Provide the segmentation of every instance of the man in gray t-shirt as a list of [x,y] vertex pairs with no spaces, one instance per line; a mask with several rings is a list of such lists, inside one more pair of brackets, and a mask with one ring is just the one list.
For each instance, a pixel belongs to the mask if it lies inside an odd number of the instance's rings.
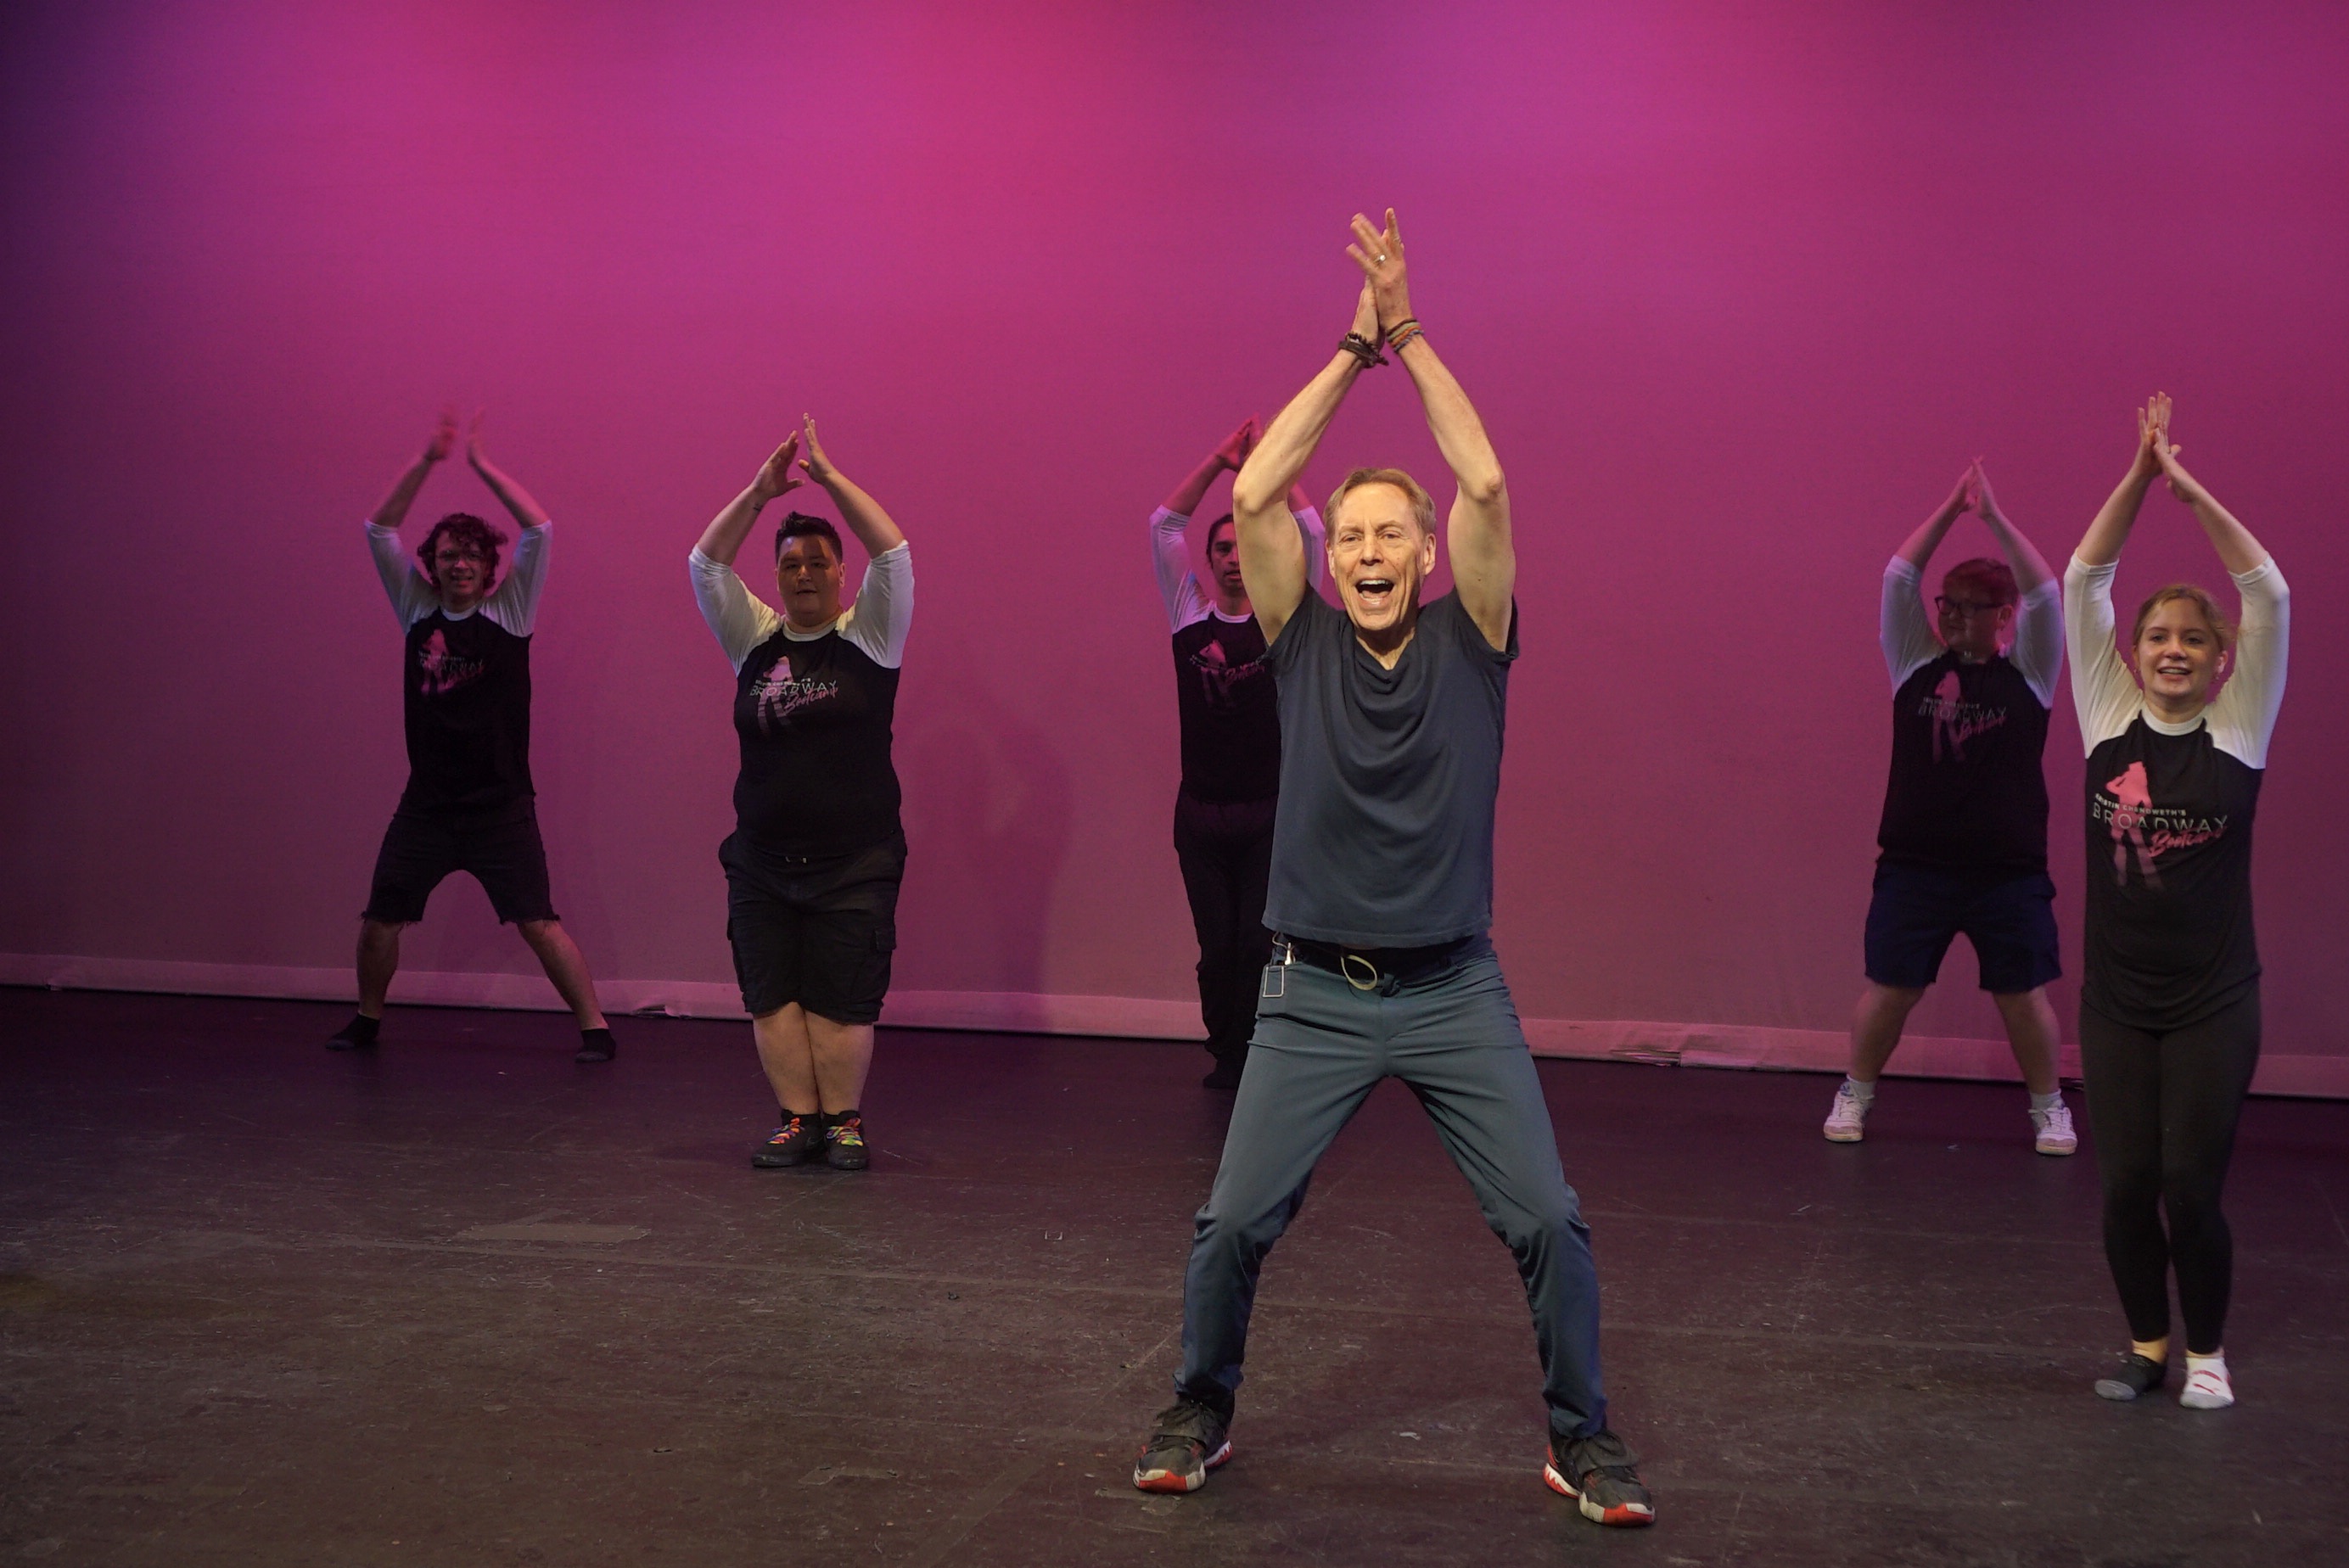
[[[1315,1162],[1380,1079],[1402,1077],[1427,1109],[1494,1230],[1514,1252],[1534,1315],[1550,1426],[1546,1480],[1602,1524],[1645,1525],[1654,1514],[1630,1451],[1608,1428],[1599,1369],[1597,1277],[1577,1199],[1565,1182],[1541,1087],[1490,943],[1493,833],[1509,666],[1516,655],[1509,498],[1482,422],[1411,315],[1399,229],[1390,210],[1382,231],[1358,214],[1349,252],[1365,276],[1353,326],[1331,360],[1267,429],[1233,485],[1239,554],[1276,683],[1283,745],[1267,923],[1278,936],[1258,992],[1257,1026],[1211,1196],[1197,1215],[1186,1280],[1183,1367],[1133,1473],[1142,1490],[1188,1493],[1226,1459],[1258,1267],[1299,1207]],[[1381,342],[1406,368],[1458,488],[1446,529],[1455,589],[1423,607],[1419,593],[1436,560],[1433,506],[1426,491],[1399,469],[1356,469],[1328,507],[1328,562],[1341,609],[1310,592],[1303,550],[1285,500],[1358,375],[1382,363]]]

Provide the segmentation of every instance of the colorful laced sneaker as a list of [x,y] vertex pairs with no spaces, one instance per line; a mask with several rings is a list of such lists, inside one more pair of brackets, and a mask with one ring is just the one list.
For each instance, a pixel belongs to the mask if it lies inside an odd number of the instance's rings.
[[2132,1401],[2161,1387],[2166,1378],[2167,1366],[2132,1351],[2126,1356],[2120,1367],[2114,1375],[2096,1379],[2093,1388],[2096,1395],[2104,1399],[2125,1402]]
[[1587,1438],[1551,1437],[1543,1479],[1553,1491],[1576,1501],[1583,1516],[1603,1525],[1634,1527],[1653,1523],[1654,1511],[1651,1496],[1636,1473],[1637,1457],[1618,1435],[1604,1429]]
[[824,1160],[833,1170],[859,1171],[867,1168],[869,1157],[859,1112],[851,1109],[827,1119],[824,1133],[827,1143]]
[[1858,1142],[1864,1139],[1864,1121],[1871,1102],[1862,1101],[1853,1091],[1848,1079],[1839,1086],[1828,1117],[1823,1126],[1824,1137],[1829,1140],[1840,1142]]
[[812,1158],[824,1145],[824,1134],[820,1117],[812,1113],[787,1113],[784,1121],[754,1150],[750,1163],[764,1170],[796,1166]]
[[2042,1155],[2067,1156],[2075,1153],[2077,1147],[2077,1138],[2069,1107],[2060,1100],[2044,1111],[2033,1110],[2029,1113],[2035,1128],[2034,1149]]
[[1206,1483],[1206,1472],[1226,1463],[1233,1454],[1226,1420],[1200,1401],[1183,1398],[1156,1416],[1154,1430],[1137,1460],[1133,1478],[1136,1488],[1146,1491],[1181,1494],[1197,1491]]

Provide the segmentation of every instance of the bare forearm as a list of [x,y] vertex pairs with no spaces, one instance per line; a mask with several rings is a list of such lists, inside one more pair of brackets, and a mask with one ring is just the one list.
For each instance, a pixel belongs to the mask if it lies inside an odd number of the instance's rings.
[[2104,566],[2117,560],[2141,508],[2152,476],[2133,468],[2113,492],[2092,522],[2075,551],[2075,557],[2087,566]]
[[1278,513],[1288,494],[1296,485],[1362,366],[1351,354],[1340,351],[1289,403],[1271,423],[1233,482],[1235,520],[1243,530],[1249,527],[1294,529]]
[[870,556],[877,556],[905,542],[905,535],[880,504],[860,488],[836,472],[818,481],[833,499],[845,522]]
[[1423,335],[1411,339],[1397,355],[1416,387],[1432,432],[1463,493],[1475,502],[1495,500],[1503,494],[1503,472],[1485,429],[1464,390]]
[[548,516],[530,494],[511,478],[485,459],[477,457],[471,459],[474,469],[521,526],[527,528],[543,527],[548,521]]
[[378,526],[396,530],[400,526],[434,465],[434,459],[428,454],[419,456],[396,482],[384,500],[371,515],[370,521]]
[[696,548],[708,559],[730,566],[748,537],[769,497],[754,486],[746,488],[714,518],[698,541]]
[[1186,517],[1194,513],[1209,488],[1225,468],[1221,453],[1212,453],[1168,495],[1163,510]]
[[1954,497],[1930,516],[1911,533],[1896,552],[1896,557],[1920,573],[1962,511],[1962,503]]
[[2184,498],[2230,573],[2249,573],[2271,559],[2269,553],[2248,530],[2197,482],[2190,482]]
[[2054,574],[2046,561],[2027,538],[1999,512],[1986,509],[1981,514],[1983,522],[1999,542],[2015,575],[2018,592],[2026,594],[2054,579]]

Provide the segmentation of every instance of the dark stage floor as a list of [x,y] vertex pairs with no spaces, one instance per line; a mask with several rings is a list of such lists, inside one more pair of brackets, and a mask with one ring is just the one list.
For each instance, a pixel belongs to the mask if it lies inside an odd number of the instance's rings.
[[1894,1082],[1857,1148],[1821,1140],[1828,1078],[1547,1062],[1541,1075],[1600,1250],[1616,1423],[1644,1453],[1661,1522],[1647,1532],[1600,1531],[1539,1482],[1542,1423],[1531,1335],[1512,1267],[1405,1092],[1386,1085],[1332,1150],[1302,1219],[1268,1265],[1233,1462],[1194,1499],[1144,1498],[1126,1473],[1175,1357],[1187,1222],[1214,1170],[1224,1105],[1195,1087],[1205,1053],[1170,1045],[886,1033],[868,1103],[878,1157],[869,1174],[751,1171],[746,1154],[770,1121],[742,1025],[622,1018],[615,1067],[574,1067],[567,1022],[549,1015],[404,1009],[373,1057],[317,1048],[345,1010],[323,1006],[0,990],[0,1553],[70,1563],[1537,1563],[2336,1564],[2349,1560],[2348,1105],[2260,1100],[2248,1109],[2230,1199],[2240,1255],[2230,1358],[2242,1404],[2225,1413],[2103,1404],[2087,1387],[2121,1336],[2095,1242],[2094,1165],[2032,1155],[2017,1088]]

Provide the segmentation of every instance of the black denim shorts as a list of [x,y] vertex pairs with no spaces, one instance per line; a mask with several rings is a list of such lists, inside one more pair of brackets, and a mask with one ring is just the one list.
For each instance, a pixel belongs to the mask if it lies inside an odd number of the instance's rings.
[[481,812],[397,812],[386,830],[375,869],[365,919],[383,923],[404,924],[422,920],[429,895],[447,876],[460,871],[471,873],[486,891],[498,919],[505,923],[554,920],[545,854],[533,801],[526,799],[513,806]]
[[746,841],[739,831],[720,845],[719,859],[730,884],[728,933],[744,1006],[755,1017],[795,1003],[818,1016],[841,1024],[875,1023],[889,985],[896,934],[895,913],[906,856],[903,836],[843,856],[791,858]]

